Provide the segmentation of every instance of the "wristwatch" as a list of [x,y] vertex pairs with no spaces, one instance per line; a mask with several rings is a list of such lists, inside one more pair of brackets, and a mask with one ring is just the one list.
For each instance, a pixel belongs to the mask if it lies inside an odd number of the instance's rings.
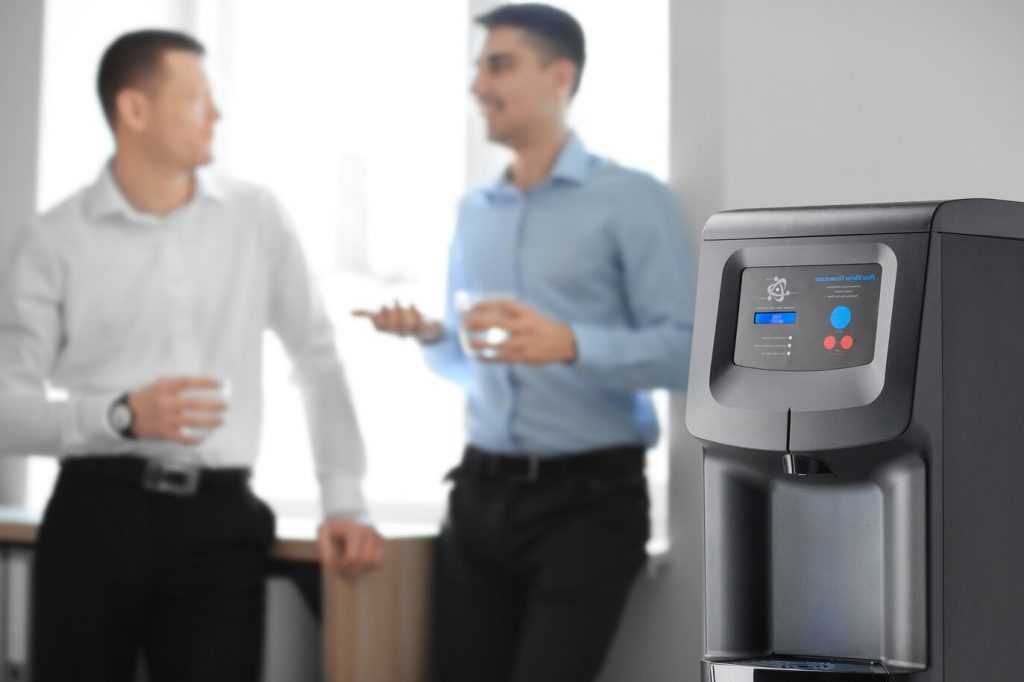
[[126,393],[116,400],[111,407],[108,413],[108,420],[113,430],[126,439],[133,439],[135,438],[132,428],[134,420],[134,415],[128,401],[128,394]]

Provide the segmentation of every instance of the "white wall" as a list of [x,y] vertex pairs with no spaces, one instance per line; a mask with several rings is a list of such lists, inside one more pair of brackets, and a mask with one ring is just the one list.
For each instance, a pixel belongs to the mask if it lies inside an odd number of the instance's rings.
[[[0,114],[0,280],[7,270],[17,232],[25,227],[35,210],[40,88],[39,79],[42,49],[43,2],[36,0],[3,0],[0,4]],[[0,504],[21,504],[24,500],[25,460],[0,459]]]

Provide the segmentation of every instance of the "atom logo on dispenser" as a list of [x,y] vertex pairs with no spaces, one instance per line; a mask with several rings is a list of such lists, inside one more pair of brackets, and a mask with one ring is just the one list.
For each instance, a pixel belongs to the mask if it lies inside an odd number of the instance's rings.
[[777,277],[774,277],[774,282],[767,287],[767,291],[769,299],[778,302],[783,302],[787,296],[791,293],[788,289],[787,279]]

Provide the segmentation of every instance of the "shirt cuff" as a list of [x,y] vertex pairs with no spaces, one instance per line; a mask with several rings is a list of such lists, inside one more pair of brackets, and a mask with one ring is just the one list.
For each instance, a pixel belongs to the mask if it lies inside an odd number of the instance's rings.
[[576,348],[575,364],[582,369],[599,369],[611,366],[614,362],[615,356],[611,335],[608,330],[598,327],[576,324],[572,324],[571,327],[575,338]]
[[337,476],[320,479],[322,509],[324,518],[332,516],[339,516],[358,517],[366,515],[367,507],[362,488],[362,481],[359,477]]
[[449,330],[442,324],[440,331],[436,336],[428,338],[415,337],[418,343],[422,346],[427,347],[436,345],[449,337]]
[[[122,440],[121,434],[114,430],[109,420],[109,412],[115,401],[120,397],[121,393],[117,392],[108,392],[78,398],[76,408],[77,428],[71,429],[72,433],[66,435],[70,436],[70,441],[81,442],[93,441],[98,438]],[[65,454],[72,443],[65,440],[64,445]]]

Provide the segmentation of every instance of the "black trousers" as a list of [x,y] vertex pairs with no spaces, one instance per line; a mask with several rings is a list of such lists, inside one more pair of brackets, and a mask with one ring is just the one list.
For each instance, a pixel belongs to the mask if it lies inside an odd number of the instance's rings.
[[[270,509],[252,494],[244,476],[205,482],[193,496],[180,496],[146,490],[133,476],[114,478],[71,460],[64,465],[44,517],[37,544],[34,584],[33,666],[35,682],[130,682],[134,677],[140,654],[144,655],[151,682],[256,682],[260,677],[268,552],[274,537],[274,518]],[[138,469],[139,460],[119,458],[129,470]]]
[[566,465],[546,463],[538,472],[534,462],[498,459],[469,447],[462,464],[448,476],[455,482],[449,498],[448,518],[439,541],[434,648],[436,675],[441,682],[590,682],[598,675],[634,579],[645,564],[649,525],[649,505],[642,448],[628,446],[563,458]]

